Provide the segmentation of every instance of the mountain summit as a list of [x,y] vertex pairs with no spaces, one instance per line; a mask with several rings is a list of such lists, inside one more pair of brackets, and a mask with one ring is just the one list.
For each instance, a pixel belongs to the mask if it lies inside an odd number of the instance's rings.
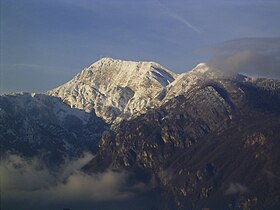
[[156,95],[177,78],[177,74],[170,71],[155,62],[138,62],[126,61],[109,58],[103,58],[86,68],[71,80],[65,84],[48,92],[49,95],[60,97],[64,102],[75,108],[83,109],[88,112],[94,110],[98,116],[102,117],[106,122],[111,123],[118,117],[121,118],[128,118],[133,115],[137,115],[145,112],[147,108],[157,102]]
[[[27,158],[36,158],[55,167],[54,171],[64,163],[66,157],[71,161],[80,157],[85,152],[94,153],[93,157],[81,166],[82,173],[91,178],[101,180],[99,174],[118,174],[122,177],[116,185],[121,184],[121,191],[127,189],[129,194],[136,191],[146,198],[140,202],[147,207],[139,206],[135,209],[198,209],[233,210],[266,209],[271,210],[280,209],[280,166],[280,142],[280,81],[268,79],[252,78],[239,74],[229,74],[204,63],[199,64],[192,70],[179,75],[173,73],[155,62],[138,62],[126,61],[109,58],[103,58],[86,68],[65,84],[50,91],[46,94],[15,94],[0,96],[0,140],[1,152],[6,159],[11,153]],[[112,204],[113,209],[131,209],[131,200],[123,199]],[[71,179],[61,179],[64,187]],[[114,208],[123,202],[125,208]],[[153,196],[146,196],[144,189],[150,192]],[[81,188],[82,195],[90,194]],[[32,209],[50,209],[45,206]],[[15,203],[15,199],[11,198],[11,204]],[[82,184],[85,179],[83,175],[81,179]],[[89,200],[95,205],[97,201]],[[16,188],[11,185],[11,191]],[[56,183],[51,181],[50,186]],[[149,197],[152,202],[147,202]]]
[[97,116],[103,119],[108,123],[117,123],[123,119],[130,119],[146,112],[148,109],[161,106],[162,104],[176,96],[188,91],[192,88],[206,81],[222,79],[229,77],[220,70],[214,69],[205,63],[198,64],[193,70],[179,75],[172,72],[155,62],[139,62],[127,61],[110,58],[104,58],[94,63],[79,73],[71,80],[63,85],[47,92],[49,95],[59,97],[66,103],[72,107],[84,110],[89,113],[94,110]]

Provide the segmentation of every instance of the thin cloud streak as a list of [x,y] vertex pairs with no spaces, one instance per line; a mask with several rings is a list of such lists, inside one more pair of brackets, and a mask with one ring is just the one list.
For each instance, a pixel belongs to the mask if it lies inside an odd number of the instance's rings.
[[168,7],[158,0],[156,1],[161,8],[164,13],[173,19],[180,23],[184,25],[189,29],[190,29],[195,32],[200,34],[201,32],[202,31],[193,25],[187,20],[183,17],[177,14],[173,11],[168,8]]
[[191,24],[184,18],[178,15],[171,11],[169,11],[168,15],[176,20],[180,22],[189,28],[198,33],[201,33],[201,30],[200,30],[196,27]]

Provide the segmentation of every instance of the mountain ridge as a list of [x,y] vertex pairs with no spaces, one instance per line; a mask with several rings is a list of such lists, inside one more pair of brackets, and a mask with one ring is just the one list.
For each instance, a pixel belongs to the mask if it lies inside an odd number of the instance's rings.
[[[104,58],[85,69],[68,82],[44,94],[25,93],[0,96],[0,131],[1,154],[18,154],[24,157],[36,157],[56,165],[62,164],[65,157],[79,158],[86,150],[93,153],[94,157],[82,167],[82,173],[94,176],[111,171],[124,171],[130,175],[129,183],[133,185],[141,183],[158,193],[163,198],[156,208],[161,209],[161,206],[168,206],[170,201],[173,207],[168,209],[211,209],[220,210],[279,209],[280,205],[279,177],[280,173],[279,162],[280,90],[280,80],[253,78],[238,74],[231,74],[215,69],[204,63],[199,64],[192,70],[179,75],[175,74],[154,62],[135,62]],[[163,199],[165,194],[169,199]]]
[[129,119],[144,113],[149,109],[160,106],[173,97],[187,91],[198,83],[211,79],[215,80],[236,77],[235,75],[229,75],[223,72],[213,68],[204,63],[200,63],[192,70],[178,75],[165,68],[159,64],[154,62],[143,62],[125,61],[117,59],[108,58],[104,58],[89,66],[79,73],[70,81],[46,93],[50,95],[59,97],[70,106],[85,110],[87,112],[94,110],[98,116],[103,118],[107,123],[114,124],[118,123],[124,119]]
[[120,115],[128,115],[128,117],[137,113],[143,113],[147,107],[153,100],[158,92],[162,91],[162,89],[174,80],[178,76],[155,62],[140,62],[124,61],[108,58],[103,58],[86,68],[67,83],[57,88],[47,92],[50,95],[59,97],[71,106],[90,111],[94,109],[98,116],[103,117],[107,122],[111,123]]

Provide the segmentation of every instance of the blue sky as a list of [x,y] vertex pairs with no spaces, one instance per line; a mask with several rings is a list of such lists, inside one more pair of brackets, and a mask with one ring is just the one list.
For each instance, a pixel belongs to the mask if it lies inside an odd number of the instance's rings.
[[70,79],[77,73],[103,56],[128,60],[155,61],[175,72],[179,73],[189,70],[199,63],[209,59],[209,50],[206,54],[204,49],[211,48],[228,40],[238,39],[248,37],[280,37],[280,1],[258,1],[250,0],[234,1],[210,0],[206,1],[176,0],[171,1],[165,0],[60,0],[1,0],[1,56],[0,93],[6,93],[14,91],[20,91],[43,92],[62,84]]

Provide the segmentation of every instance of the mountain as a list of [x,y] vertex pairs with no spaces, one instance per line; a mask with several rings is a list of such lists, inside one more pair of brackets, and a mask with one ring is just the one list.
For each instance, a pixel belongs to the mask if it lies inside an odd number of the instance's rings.
[[161,189],[174,198],[179,209],[278,209],[280,204],[279,181],[280,169],[278,165],[280,144],[279,145],[280,107],[279,81],[274,80],[250,78],[242,75],[228,75],[205,64],[200,64],[194,69],[177,77],[166,89],[159,106],[149,110],[144,114],[128,121],[122,121],[118,127],[112,132],[105,132],[100,141],[98,154],[91,162],[84,167],[85,172],[94,173],[111,168],[131,171],[138,179]]
[[72,107],[82,109],[89,112],[94,110],[97,115],[102,118],[108,123],[112,123],[121,119],[126,119],[146,112],[148,108],[153,106],[159,102],[157,98],[158,93],[164,90],[167,85],[174,81],[177,76],[176,74],[171,72],[155,62],[135,62],[118,60],[110,58],[103,58],[82,71],[71,80],[65,84],[48,92],[49,95],[59,97],[66,103]]
[[151,201],[151,193],[161,198],[145,209],[254,209],[280,209],[280,169],[279,165],[280,155],[280,81],[262,78],[253,78],[238,74],[229,74],[219,69],[214,68],[205,63],[198,64],[193,70],[178,75],[153,62],[139,62],[125,61],[109,58],[103,58],[82,71],[67,83],[44,94],[21,94],[5,95],[0,97],[0,123],[1,153],[18,153],[25,156],[43,156],[47,160],[62,160],[65,156],[78,157],[85,151],[90,151],[95,155],[81,170],[95,178],[97,174],[105,174],[109,171],[129,173],[124,190],[132,186],[132,192],[136,191],[135,186],[148,186],[150,199],[144,199]]
[[45,162],[54,163],[62,162],[66,156],[74,158],[79,156],[85,151],[89,151],[94,152],[101,136],[106,127],[106,123],[101,119],[97,117],[94,113],[87,113],[81,110],[71,108],[58,98],[42,94],[19,93],[17,94],[5,95],[0,97],[0,128],[1,150],[1,155],[14,153],[29,157],[40,156]]

